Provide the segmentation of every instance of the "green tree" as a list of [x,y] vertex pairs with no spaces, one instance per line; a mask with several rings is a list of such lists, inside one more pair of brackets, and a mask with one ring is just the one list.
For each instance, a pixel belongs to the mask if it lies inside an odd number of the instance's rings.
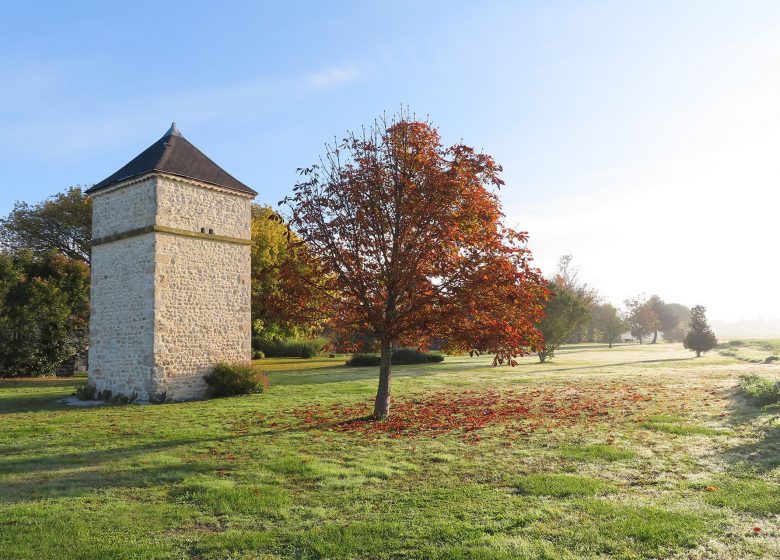
[[696,357],[700,357],[703,352],[706,352],[716,347],[717,343],[717,338],[708,323],[705,315],[706,309],[704,306],[698,305],[691,308],[691,318],[688,332],[683,340],[683,344],[685,348],[696,352]]
[[86,348],[89,305],[88,301],[89,283],[88,267],[83,263],[59,254],[50,254],[44,257],[34,257],[30,251],[23,251],[15,256],[0,255],[0,377],[51,375],[61,363],[84,352]]
[[671,328],[662,328],[664,339],[668,342],[682,342],[687,331],[691,316],[691,309],[684,305],[676,303],[670,303],[665,306],[666,312],[675,319]]
[[660,322],[653,308],[653,304],[642,296],[628,299],[625,303],[627,310],[627,320],[631,335],[635,338],[642,344],[645,338],[656,331],[660,328]]
[[600,298],[597,290],[581,280],[579,274],[579,268],[573,265],[573,255],[564,255],[559,258],[558,267],[554,279],[556,283],[566,288],[571,292],[583,303],[589,307],[594,306]]
[[90,199],[83,193],[80,187],[75,186],[48,199],[33,205],[25,202],[17,201],[12,210],[5,218],[0,218],[0,244],[13,252],[28,250],[39,256],[47,255],[53,250],[59,252],[72,259],[90,263],[90,252],[92,208]]
[[619,339],[620,335],[629,330],[627,323],[620,315],[617,309],[612,305],[608,303],[604,303],[593,307],[591,320],[594,330],[601,341],[608,343],[611,349],[613,343]]
[[545,315],[537,326],[545,339],[543,345],[537,354],[543,364],[548,358],[554,357],[555,351],[565,342],[583,325],[588,321],[590,314],[588,302],[583,300],[568,288],[553,280],[548,286],[553,297],[545,304]]
[[[684,316],[686,324],[691,312],[687,307],[676,304],[667,304],[658,295],[653,295],[648,299],[647,303],[652,309],[658,320],[653,335],[652,343],[656,343],[658,338],[658,332],[661,331],[664,335],[664,339],[668,342],[681,341],[684,334],[684,328],[680,324]],[[681,310],[688,310],[686,316]]]
[[[570,291],[592,311],[598,303],[600,297],[596,289],[590,286],[580,279],[579,271],[579,267],[573,265],[573,255],[564,255],[559,258],[557,271],[554,276],[554,280],[558,285],[562,285]],[[591,319],[578,327],[567,340],[575,343],[596,340],[596,327]]]

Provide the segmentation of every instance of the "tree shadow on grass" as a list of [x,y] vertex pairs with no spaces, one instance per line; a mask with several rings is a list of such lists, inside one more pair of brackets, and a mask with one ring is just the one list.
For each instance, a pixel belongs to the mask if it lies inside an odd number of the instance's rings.
[[[65,379],[61,378],[24,378],[22,379],[6,379],[0,380],[0,415],[9,414],[55,410],[64,408],[64,405],[57,403],[58,400],[71,395],[78,386],[84,383],[86,379],[69,378]],[[34,393],[24,391],[28,389],[38,389],[43,391]]]
[[0,474],[43,471],[72,467],[82,467],[102,463],[118,461],[129,459],[140,454],[151,453],[174,447],[197,444],[207,440],[188,438],[181,438],[121,447],[64,453],[54,453],[32,457],[10,458],[0,458]]
[[749,402],[736,388],[730,391],[729,421],[734,428],[754,424],[758,422],[762,423],[762,433],[758,439],[745,441],[738,445],[722,451],[721,455],[730,468],[745,468],[763,473],[770,471],[780,466],[780,416],[776,410],[768,411]]
[[[350,368],[340,365],[335,376],[333,371],[321,371],[334,368],[325,368],[314,370],[310,373],[288,372],[271,372],[273,386],[281,386],[316,385],[320,384],[349,382],[365,380],[373,380],[378,379],[379,367],[358,367]],[[392,374],[394,378],[429,376],[453,371],[446,369],[446,361],[441,363],[403,366],[393,366]],[[489,367],[489,365],[482,364],[477,366],[463,368],[459,366],[458,371],[465,369],[473,369]]]
[[0,482],[0,503],[16,503],[54,498],[83,496],[102,490],[116,488],[138,488],[149,487],[161,484],[171,484],[179,482],[192,475],[201,473],[214,472],[213,466],[202,463],[187,463],[173,466],[170,465],[117,470],[112,470],[104,465],[96,469],[75,471],[69,470],[61,470],[50,476],[43,478],[28,479]]
[[149,457],[148,462],[153,464],[126,465],[121,462],[147,454],[163,451],[175,447],[241,438],[249,436],[229,436],[209,439],[174,439],[153,443],[148,443],[110,449],[46,455],[29,458],[0,459],[0,503],[15,503],[54,497],[79,496],[110,488],[134,488],[176,483],[193,474],[213,472],[221,466],[218,462],[212,463],[192,461],[154,465],[154,457]]
[[[573,366],[558,368],[549,368],[540,370],[540,373],[565,372],[569,371],[584,370],[603,369],[615,367],[635,365],[657,363],[679,362],[683,362],[695,359],[693,356],[686,358],[670,358],[643,360],[627,361],[615,363],[607,363],[585,366]],[[520,363],[517,367],[540,365],[539,363]]]
[[579,353],[584,352],[590,352],[594,350],[616,350],[620,348],[636,347],[639,348],[646,345],[620,343],[614,343],[611,349],[607,343],[590,343],[586,344],[578,344],[574,346],[570,346],[564,345],[556,352],[562,355]]
[[[320,384],[349,382],[367,380],[374,380],[378,378],[378,367],[364,368],[360,367],[353,371],[343,371],[337,375],[327,372],[307,374],[291,373],[288,379],[283,378],[287,374],[278,372],[273,375],[273,385],[284,386],[316,385]],[[507,365],[497,366],[495,371],[515,371],[526,374],[533,373],[543,374],[576,371],[608,369],[616,367],[657,363],[686,362],[696,358],[688,357],[686,358],[669,358],[628,361],[581,366],[549,367],[552,363],[541,364],[537,362],[521,362],[513,368]],[[392,378],[396,378],[428,376],[440,374],[451,374],[479,370],[490,370],[494,367],[488,362],[483,362],[476,364],[460,363],[452,364],[448,369],[446,359],[443,363],[414,366],[393,366]],[[537,367],[537,371],[528,371]]]

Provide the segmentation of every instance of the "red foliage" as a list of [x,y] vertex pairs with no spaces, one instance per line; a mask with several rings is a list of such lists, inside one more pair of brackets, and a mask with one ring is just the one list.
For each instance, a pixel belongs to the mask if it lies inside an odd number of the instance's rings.
[[474,432],[493,427],[501,427],[508,436],[527,435],[541,429],[572,426],[582,423],[600,423],[630,416],[642,411],[644,404],[654,400],[649,394],[637,388],[600,384],[587,387],[559,388],[541,388],[523,392],[508,390],[467,391],[456,393],[441,391],[397,402],[392,417],[379,423],[369,418],[371,403],[320,405],[309,406],[293,411],[307,427],[365,434],[386,434],[391,438],[435,437],[445,434],[457,433],[472,441],[480,439]]
[[[503,183],[500,166],[490,157],[462,144],[444,148],[436,129],[403,113],[392,122],[382,121],[359,136],[352,135],[328,149],[320,164],[301,170],[302,179],[285,201],[290,209],[290,225],[310,252],[301,256],[312,260],[305,268],[310,274],[285,274],[287,299],[281,302],[294,314],[322,318],[341,341],[357,341],[361,335],[378,339],[387,357],[395,345],[426,347],[434,340],[445,340],[447,349],[493,353],[498,364],[537,349],[542,339],[535,325],[541,317],[547,292],[539,270],[531,267],[526,233],[507,228],[496,191]],[[389,397],[389,360],[382,371],[380,392]],[[386,416],[386,408],[378,407],[378,416]]]

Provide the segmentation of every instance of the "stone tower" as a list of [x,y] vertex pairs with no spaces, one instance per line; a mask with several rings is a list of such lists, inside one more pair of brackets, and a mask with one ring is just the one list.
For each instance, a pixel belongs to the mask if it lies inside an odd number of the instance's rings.
[[131,396],[134,392],[142,402],[166,392],[168,398],[186,399],[202,397],[206,388],[203,376],[218,361],[238,362],[250,360],[250,229],[251,201],[257,193],[231,176],[185,139],[174,124],[167,133],[125,166],[87,191],[93,202],[89,379],[99,392],[108,389],[115,395]]

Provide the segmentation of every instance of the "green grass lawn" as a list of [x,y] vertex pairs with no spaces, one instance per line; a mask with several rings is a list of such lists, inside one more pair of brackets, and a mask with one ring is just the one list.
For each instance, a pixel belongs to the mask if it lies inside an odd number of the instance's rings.
[[755,363],[762,363],[768,360],[780,361],[778,357],[780,354],[780,340],[776,339],[768,339],[762,340],[750,339],[739,340],[728,343],[721,344],[718,351],[720,355],[736,358],[740,360]]
[[56,403],[84,380],[0,380],[0,559],[125,559],[431,558],[435,559],[640,558],[732,559],[780,557],[780,432],[776,414],[747,405],[735,391],[736,381],[741,374],[780,375],[780,366],[749,363],[714,352],[698,360],[675,344],[621,346],[581,345],[566,347],[551,363],[541,364],[529,356],[516,367],[490,367],[490,358],[449,357],[441,364],[394,367],[392,419],[380,425],[362,421],[376,388],[376,368],[343,368],[343,358],[269,359],[258,362],[270,373],[271,389],[262,395],[188,403],[71,408]]

